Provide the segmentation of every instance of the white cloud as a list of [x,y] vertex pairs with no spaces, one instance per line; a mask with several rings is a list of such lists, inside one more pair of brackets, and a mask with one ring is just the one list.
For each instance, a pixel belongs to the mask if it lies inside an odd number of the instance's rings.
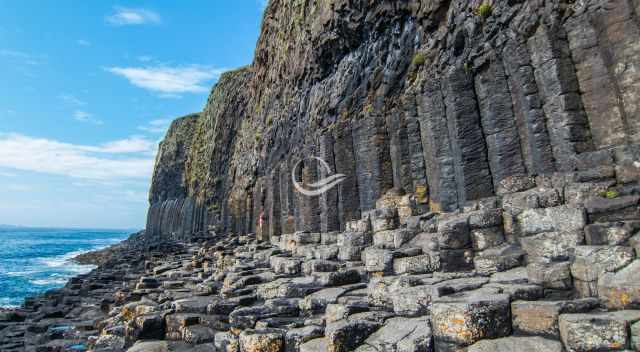
[[80,39],[76,41],[77,44],[81,46],[88,47],[92,45],[91,42],[90,42],[86,40]]
[[83,106],[87,104],[86,103],[72,94],[71,94],[64,93],[59,95],[59,98],[65,102],[71,105],[79,106]]
[[18,176],[14,173],[2,171],[0,171],[0,177],[5,177],[9,178],[10,177],[12,178]]
[[110,142],[97,146],[92,146],[73,144],[42,138],[38,138],[12,133],[10,134],[0,134],[0,167],[10,169],[68,176],[76,178],[101,180],[118,179],[148,179],[152,172],[154,160],[150,155],[153,151],[154,143],[139,137],[132,137],[128,139]]
[[154,24],[158,24],[161,22],[161,18],[159,14],[153,11],[146,9],[137,8],[115,7],[112,15],[106,17],[106,21],[111,24],[116,26],[133,25]]
[[141,55],[143,56],[138,56],[137,59],[142,62],[148,62],[153,60],[153,57],[148,55]]
[[103,121],[94,118],[93,115],[85,111],[81,110],[77,110],[73,112],[73,116],[75,120],[82,122],[92,123],[96,125],[102,125]]
[[206,83],[219,77],[227,69],[220,69],[197,65],[191,65],[192,66],[174,67],[159,66],[157,67],[114,67],[106,68],[107,71],[126,78],[132,84],[141,88],[167,95],[175,95],[181,93],[197,93],[206,92],[210,89]]
[[168,128],[172,120],[168,119],[157,119],[151,121],[145,125],[141,126],[138,126],[138,129],[149,133],[164,133]]
[[21,51],[5,49],[0,49],[0,56],[25,64],[30,65],[39,65],[43,63],[44,59],[42,56],[38,56],[27,53]]

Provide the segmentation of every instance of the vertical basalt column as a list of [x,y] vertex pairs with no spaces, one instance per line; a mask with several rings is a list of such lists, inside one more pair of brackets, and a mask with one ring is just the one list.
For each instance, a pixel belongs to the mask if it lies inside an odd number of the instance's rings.
[[[314,232],[320,232],[320,211],[319,196],[309,196],[298,192],[301,208],[302,227],[298,229],[303,231]],[[305,186],[316,182],[319,180],[318,173],[318,162],[314,159],[305,159],[302,164],[302,184]]]
[[245,208],[247,212],[247,216],[245,218],[245,223],[244,227],[245,227],[247,233],[255,233],[255,223],[254,219],[253,202],[253,194],[247,194],[247,197],[245,203]]
[[503,179],[510,176],[526,174],[522,156],[518,132],[513,111],[512,100],[502,62],[494,56],[490,58],[488,63],[478,73],[475,78],[475,90],[477,96],[482,128],[486,144],[489,164],[494,185],[497,187]]
[[[335,231],[340,229],[340,222],[338,210],[338,188],[334,187],[320,195],[319,201],[320,207],[320,228],[322,232],[326,232]],[[319,178],[322,179],[326,178],[336,173],[333,150],[334,146],[334,141],[331,134],[324,134],[319,137],[319,157],[329,165],[330,171],[325,170],[322,164],[318,163],[318,170]]]
[[573,18],[565,24],[570,49],[585,109],[588,119],[594,147],[600,149],[624,143],[625,138],[624,111],[621,107],[616,85],[609,72],[610,63],[606,62],[607,53],[599,46],[598,31],[591,22],[589,15],[585,14],[577,18]]
[[425,160],[421,137],[420,124],[418,118],[418,112],[415,95],[412,91],[403,97],[403,102],[406,126],[409,163],[409,170],[411,178],[411,188],[408,190],[415,195],[417,203],[421,205],[428,205],[429,197],[425,167]]
[[432,72],[427,75],[428,79],[424,82],[421,93],[416,96],[418,119],[420,126],[422,144],[425,162],[425,167],[429,189],[430,205],[432,211],[441,212],[439,211],[449,212],[458,208],[458,199],[453,154],[447,123],[445,104],[438,78]]
[[550,174],[555,170],[552,150],[541,101],[534,74],[534,70],[531,64],[530,55],[527,47],[524,43],[524,38],[520,41],[512,39],[506,44],[502,55],[512,100],[514,115],[519,134],[520,143],[524,162],[529,174],[533,175]]
[[390,157],[392,165],[393,175],[393,187],[404,190],[411,193],[413,190],[408,140],[406,123],[404,115],[401,111],[394,109],[387,116],[387,122],[389,139],[390,153]]
[[628,0],[610,0],[604,8],[604,12],[594,18],[599,35],[600,48],[604,54],[605,62],[615,84],[618,97],[623,115],[624,123],[629,143],[640,143],[640,21],[638,12],[639,2],[635,0],[633,4]]
[[390,154],[389,143],[384,120],[382,117],[376,114],[370,115],[360,120],[355,120],[352,132],[353,137],[356,165],[356,172],[360,197],[360,206],[363,211],[369,210],[375,208],[375,203],[385,192],[393,187],[393,171]]
[[293,211],[294,207],[294,197],[293,188],[291,180],[291,169],[289,165],[286,161],[283,161],[280,166],[280,183],[279,181],[280,189],[281,217],[281,227],[283,235],[295,232],[295,220]]
[[[293,190],[293,203],[294,231],[304,231],[305,227],[303,215],[303,211],[305,200],[304,195],[295,190],[295,187]],[[299,184],[304,184],[303,177],[304,159],[298,163],[297,162],[298,159],[293,158],[291,166],[292,168],[292,175]],[[293,180],[292,181],[292,187],[294,187]]]
[[281,217],[280,190],[280,178],[279,169],[277,167],[273,169],[268,178],[268,195],[270,200],[269,203],[269,236],[279,236],[281,233],[281,229],[280,225]]
[[260,239],[262,238],[262,232],[265,226],[264,220],[266,216],[263,211],[263,207],[262,188],[260,183],[260,179],[258,179],[255,184],[253,188],[253,213],[255,214],[254,223],[255,233],[257,238]]
[[578,153],[594,150],[586,116],[578,89],[579,89],[574,66],[571,60],[566,35],[561,27],[548,28],[542,24],[533,37],[529,38],[528,44],[537,84],[543,99],[543,107],[547,120],[547,126],[557,169],[561,171],[569,171],[575,169],[575,158]]
[[346,176],[343,182],[340,183],[337,188],[338,194],[338,216],[340,220],[340,230],[344,230],[347,221],[355,220],[360,218],[360,208],[359,187],[357,179],[354,148],[351,125],[349,121],[339,121],[335,130],[335,142],[333,147],[333,151],[335,163],[335,171]]
[[453,155],[459,205],[463,205],[468,201],[490,196],[493,194],[492,178],[487,157],[487,152],[478,112],[472,77],[462,67],[453,67],[448,70],[446,78],[443,82],[443,90],[445,94],[445,101],[447,122]]

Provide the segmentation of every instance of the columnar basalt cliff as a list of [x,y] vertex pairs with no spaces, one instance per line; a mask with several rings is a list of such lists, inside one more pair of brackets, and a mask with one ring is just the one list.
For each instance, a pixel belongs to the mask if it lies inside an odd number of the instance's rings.
[[[374,208],[376,200],[391,189],[415,195],[415,201],[424,211],[449,212],[481,199],[503,194],[530,177],[584,169],[603,164],[630,167],[623,161],[635,157],[633,145],[640,137],[640,96],[638,0],[547,1],[301,1],[274,0],[267,7],[253,65],[223,75],[196,121],[178,121],[174,127],[185,133],[170,133],[161,149],[151,193],[148,233],[153,236],[213,230],[224,233],[257,233],[262,239],[298,230],[317,231],[345,230],[345,223]],[[299,172],[302,180],[313,181],[323,172],[310,155],[322,156],[335,172],[348,176],[337,189],[317,198],[300,197],[292,188],[290,174],[296,161],[303,159]]]

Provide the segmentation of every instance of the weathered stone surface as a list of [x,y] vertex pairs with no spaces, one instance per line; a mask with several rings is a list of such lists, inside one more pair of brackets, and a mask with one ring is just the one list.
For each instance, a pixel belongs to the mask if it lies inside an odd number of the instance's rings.
[[591,199],[585,203],[585,208],[587,212],[590,222],[608,222],[624,220],[640,220],[640,211],[638,208],[638,204],[640,201],[640,196],[624,196],[612,199],[597,197]]
[[578,351],[619,350],[627,349],[630,347],[631,337],[629,333],[629,326],[640,319],[640,311],[616,311],[618,312],[582,314],[561,314],[559,320],[559,328],[562,340],[564,344],[569,350]]
[[357,352],[364,352],[387,351],[391,352],[408,351],[433,351],[430,320],[426,317],[418,318],[393,318],[386,321],[385,325],[366,339],[362,345],[355,350]]
[[325,336],[327,340],[327,351],[332,352],[346,352],[354,349],[362,343],[376,330],[380,327],[380,323],[363,320],[355,320],[351,321],[340,321],[326,325]]
[[619,309],[630,307],[636,307],[640,306],[640,260],[636,260],[618,272],[614,273],[606,273],[600,276],[598,283],[598,296],[603,299],[607,307]]
[[565,206],[539,209],[527,209],[517,216],[517,221],[520,228],[520,233],[526,236],[538,234],[543,232],[566,231],[582,231],[586,223],[586,217],[585,213],[582,209]]
[[437,350],[441,348],[446,350],[450,346],[466,347],[482,339],[505,337],[511,333],[511,319],[508,295],[496,294],[475,294],[471,293],[445,297],[433,303],[432,312],[433,333]]
[[440,264],[439,257],[437,253],[428,254],[394,259],[393,264],[393,270],[395,274],[421,274],[430,273],[436,271],[440,268]]
[[285,337],[285,352],[295,352],[301,350],[301,345],[309,341],[324,336],[324,328],[320,326],[315,325],[312,325],[299,328],[295,328],[287,331]]
[[240,351],[245,352],[249,352],[272,351],[276,352],[280,351],[284,351],[284,347],[285,343],[284,338],[284,334],[282,331],[274,329],[270,329],[268,330],[245,330],[240,333],[239,337]]
[[551,340],[540,337],[505,337],[493,340],[486,340],[480,341],[470,346],[467,350],[469,352],[510,352],[514,351],[531,352],[547,351],[552,352],[561,352],[564,350],[562,344],[558,341]]
[[576,247],[584,243],[584,235],[582,231],[578,230],[573,231],[551,232],[540,233],[540,234],[520,239],[522,248],[528,255],[531,260],[556,261],[569,260],[574,256]]
[[513,320],[513,326],[514,332],[526,335],[531,335],[550,336],[555,338],[559,338],[559,332],[558,319],[560,314],[571,313],[582,313],[590,311],[598,306],[598,301],[594,298],[587,298],[570,301],[515,301],[511,303],[511,309]]
[[602,273],[611,272],[615,272],[629,264],[635,259],[635,254],[632,248],[628,247],[615,246],[611,247],[605,246],[576,246],[575,258],[571,266],[571,272],[573,277],[583,281],[596,281]]
[[544,263],[540,262],[531,263],[527,266],[527,270],[529,281],[533,283],[542,285],[546,288],[566,290],[572,288],[572,281],[570,269],[571,262]]

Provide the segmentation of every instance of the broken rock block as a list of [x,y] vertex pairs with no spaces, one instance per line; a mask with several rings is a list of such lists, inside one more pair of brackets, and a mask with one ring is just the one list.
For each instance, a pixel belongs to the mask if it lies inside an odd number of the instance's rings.
[[296,352],[300,350],[300,346],[305,343],[311,340],[322,337],[324,334],[324,327],[316,325],[311,325],[302,327],[291,329],[286,332],[285,337],[285,352]]
[[562,341],[569,351],[607,351],[624,350],[630,348],[631,341],[630,330],[630,325],[640,320],[640,311],[624,311],[590,313],[568,314],[560,315],[559,322],[559,328]]
[[382,325],[376,322],[364,320],[342,320],[327,325],[325,331],[325,337],[327,341],[327,352],[345,352],[352,351],[361,344],[375,331]]
[[241,352],[262,351],[277,352],[284,351],[285,342],[284,335],[284,331],[276,329],[269,329],[257,330],[249,329],[241,332],[239,336],[239,343]]
[[469,248],[471,244],[469,223],[469,219],[468,215],[465,214],[461,215],[456,215],[440,220],[438,226],[438,241],[440,249],[460,249]]
[[586,215],[583,209],[569,206],[559,206],[557,207],[538,209],[528,209],[524,211],[516,217],[517,226],[519,231],[522,236],[528,236],[538,234],[543,232],[572,231],[582,231],[586,223]]
[[440,267],[443,272],[458,272],[469,271],[473,269],[473,262],[474,254],[473,250],[469,249],[460,249],[456,250],[439,250],[440,262]]
[[618,221],[620,222],[598,223],[588,225],[584,228],[586,245],[624,245],[629,238],[640,229],[640,221]]
[[521,266],[525,256],[525,252],[517,246],[511,245],[502,245],[502,246],[485,250],[476,254],[474,258],[474,263],[476,272],[484,274],[492,274],[498,272],[506,271],[515,267]]
[[239,340],[237,336],[229,332],[220,332],[215,334],[214,340],[214,344],[217,351],[224,352],[238,352],[240,347]]
[[420,274],[431,273],[440,269],[440,258],[438,252],[432,252],[432,253],[414,256],[399,258],[395,258],[393,264],[393,270],[396,275],[404,274]]
[[381,231],[391,230],[396,229],[399,225],[399,221],[398,212],[396,208],[378,208],[380,209],[375,209],[368,212],[372,227],[374,233]]
[[572,281],[570,269],[571,262],[556,262],[552,263],[536,262],[528,264],[527,269],[528,277],[530,282],[535,284],[542,285],[544,288],[551,289],[567,290],[572,288]]
[[416,232],[410,230],[404,229],[398,229],[394,230],[381,231],[377,232],[373,235],[373,244],[378,247],[383,248],[392,249],[396,249],[401,247],[410,241],[416,236]]
[[570,230],[572,231],[548,232],[542,233],[520,239],[522,248],[527,254],[530,260],[557,261],[570,260],[573,256],[575,251],[575,247],[584,243],[584,235],[582,230]]
[[503,230],[501,226],[500,226],[486,228],[472,229],[470,233],[472,246],[474,250],[479,251],[498,246],[505,242],[505,236]]
[[432,341],[431,326],[429,317],[407,318],[402,318],[398,317],[387,320],[384,326],[367,338],[363,344],[354,351],[357,352],[372,352],[385,351],[390,352],[413,351],[433,351]]
[[511,320],[509,300],[509,296],[504,294],[485,294],[478,292],[467,292],[443,297],[434,302],[432,306],[432,316],[433,332],[436,350],[451,351],[468,346],[482,339],[490,339],[508,336],[511,332]]
[[575,258],[572,267],[572,274],[576,277],[583,280],[588,281],[594,280],[598,278],[598,274],[604,272],[615,272],[629,264],[634,260],[635,256],[634,250],[630,247],[616,246],[576,246]]
[[259,298],[265,300],[276,298],[301,298],[321,288],[315,283],[315,279],[312,277],[298,277],[296,278],[281,278],[271,282],[259,285],[256,293]]
[[214,342],[215,334],[216,332],[212,329],[208,327],[201,325],[192,325],[194,326],[189,326],[182,329],[182,340],[185,342],[193,345]]
[[624,196],[612,199],[599,197],[592,198],[585,203],[585,208],[590,222],[594,223],[599,222],[609,222],[625,220],[636,220],[640,219],[640,210],[637,208],[640,201],[640,196],[630,195],[632,196]]
[[600,276],[598,283],[598,295],[604,302],[607,307],[613,309],[622,309],[632,307],[640,307],[640,260],[636,260],[623,269],[615,273],[606,273]]
[[482,340],[470,346],[467,350],[467,352],[542,352],[563,352],[564,350],[561,342],[543,338],[538,336],[532,337],[507,337],[491,340]]
[[590,311],[598,306],[598,301],[594,298],[586,298],[570,301],[529,301],[519,300],[511,303],[511,308],[514,332],[523,335],[534,335],[547,336],[559,338],[559,315],[567,313],[582,313]]

